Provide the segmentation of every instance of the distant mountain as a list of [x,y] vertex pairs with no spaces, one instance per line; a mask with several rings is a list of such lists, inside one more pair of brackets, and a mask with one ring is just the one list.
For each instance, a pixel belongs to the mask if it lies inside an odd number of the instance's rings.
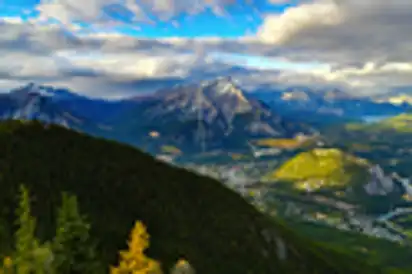
[[291,88],[276,90],[277,91],[263,90],[249,93],[253,96],[263,101],[270,106],[278,110],[281,114],[292,117],[298,115],[300,115],[304,121],[309,122],[315,125],[332,124],[339,122],[345,123],[351,121],[362,121],[365,116],[381,116],[396,115],[402,113],[411,109],[411,107],[406,105],[399,105],[388,102],[378,102],[372,98],[360,97],[355,97],[345,92],[338,89],[321,90],[316,90],[304,87]]
[[408,134],[412,133],[412,113],[404,113],[399,115],[398,115],[384,119],[368,123],[363,123],[351,124],[345,125],[347,130],[356,131],[371,132],[369,133],[378,132],[383,132],[404,133],[408,133]]
[[12,90],[9,94],[0,94],[0,119],[7,120],[5,119],[40,120],[47,123],[51,123],[61,125],[70,128],[79,128],[86,120],[81,117],[72,113],[68,110],[59,106],[59,101],[70,100],[76,99],[77,96],[64,90],[54,90],[50,88],[37,86],[31,83],[26,86]]
[[410,86],[399,86],[401,87],[396,87],[392,88],[389,92],[384,93],[373,96],[372,100],[379,102],[388,102],[397,105],[403,105],[405,106],[412,105],[412,87]]
[[209,149],[220,148],[234,148],[245,147],[248,140],[254,138],[281,137],[292,137],[299,133],[312,134],[317,131],[294,118],[285,119],[274,110],[258,99],[249,97],[237,86],[233,82],[230,77],[222,77],[212,81],[204,81],[198,84],[180,85],[170,89],[164,89],[148,97],[134,99],[139,103],[131,112],[121,116],[113,123],[117,125],[116,129],[124,136],[133,136],[133,140],[129,139],[128,142],[147,143],[154,143],[151,133],[155,133],[157,139],[162,143],[171,143],[189,150],[201,150],[203,145]]
[[[19,107],[24,107],[21,103],[39,100],[53,106],[57,109],[64,110],[92,121],[101,123],[114,116],[118,115],[124,111],[129,107],[135,104],[129,100],[113,100],[111,101],[102,99],[90,98],[73,92],[67,89],[57,88],[49,86],[37,85],[33,83],[29,83],[28,85],[12,90],[7,94],[1,95],[6,99],[16,101],[15,105]],[[38,111],[42,111],[41,107]]]
[[405,107],[410,107],[412,104],[412,92],[408,92],[410,93],[391,93],[375,97],[374,101],[382,103],[389,103]]
[[207,273],[222,274],[234,273],[239,274],[270,274],[277,273],[300,274],[340,274],[353,273],[376,274],[385,272],[346,252],[324,247],[296,234],[291,227],[265,216],[237,194],[214,180],[196,175],[182,169],[169,166],[129,146],[97,139],[56,126],[45,127],[38,123],[21,123],[14,121],[0,124],[0,168],[1,172],[0,213],[0,256],[9,255],[13,247],[14,213],[20,183],[25,184],[33,195],[32,214],[39,219],[37,233],[41,240],[50,239],[55,232],[55,216],[62,191],[77,195],[81,212],[86,215],[91,225],[91,237],[98,240],[97,258],[108,267],[118,260],[118,250],[125,248],[128,233],[135,221],[140,220],[147,226],[150,237],[149,255],[159,261],[166,273],[178,258],[185,258],[199,274]]
[[129,107],[134,106],[134,102],[130,101],[111,101],[96,99],[92,99],[70,91],[66,89],[56,88],[29,83],[29,84],[12,90],[8,93],[0,94],[0,120],[6,120],[10,119],[19,120],[38,120],[47,123],[60,125],[72,129],[103,137],[112,136],[108,132],[111,126],[105,122],[113,117],[119,115]]

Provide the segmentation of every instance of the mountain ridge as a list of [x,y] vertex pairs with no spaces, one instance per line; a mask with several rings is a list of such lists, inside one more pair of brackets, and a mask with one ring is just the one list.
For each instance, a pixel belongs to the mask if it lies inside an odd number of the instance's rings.
[[300,114],[316,125],[353,122],[354,121],[362,121],[364,116],[371,116],[398,115],[411,109],[411,106],[394,104],[385,101],[379,102],[373,98],[357,97],[346,93],[338,89],[313,90],[309,88],[296,87],[296,88],[277,89],[276,92],[270,93],[266,90],[258,92],[255,95],[270,106],[274,108],[278,108],[281,113],[288,117]]
[[[342,124],[361,121],[364,114],[372,114],[381,111],[393,114],[402,113],[403,108],[391,104],[370,102],[365,99],[353,98],[339,89],[327,89],[316,92],[309,88],[288,88],[274,92],[245,92],[229,75],[199,82],[181,83],[169,88],[163,88],[154,93],[111,101],[89,98],[72,92],[66,89],[55,88],[31,83],[18,89],[14,89],[11,93],[0,96],[0,118],[5,119],[13,118],[30,119],[35,118],[49,122],[53,122],[94,135],[117,140],[141,147],[154,154],[160,153],[163,145],[174,146],[186,153],[198,153],[217,149],[230,150],[247,150],[247,142],[262,138],[292,138],[299,134],[315,135],[332,124]],[[41,104],[36,110],[31,103]],[[367,109],[362,112],[363,105]]]

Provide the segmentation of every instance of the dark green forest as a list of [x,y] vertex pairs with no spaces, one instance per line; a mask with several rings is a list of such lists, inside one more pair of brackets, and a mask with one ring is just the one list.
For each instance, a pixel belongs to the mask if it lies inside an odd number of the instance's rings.
[[[181,258],[186,258],[197,273],[236,274],[309,273],[352,273],[373,274],[384,273],[378,265],[371,265],[355,254],[327,247],[295,232],[293,228],[260,213],[240,196],[215,180],[193,174],[183,169],[169,166],[130,146],[92,137],[56,126],[45,126],[37,122],[8,121],[0,124],[0,255],[8,264],[10,260],[23,262],[24,250],[31,249],[23,244],[29,242],[43,248],[45,259],[48,251],[53,253],[53,265],[60,267],[58,273],[109,273],[109,267],[119,262],[118,251],[127,249],[127,241],[130,231],[138,219],[146,226],[150,241],[146,254],[160,263],[165,272]],[[52,273],[43,269],[24,273]],[[23,235],[32,235],[33,241],[22,240]],[[72,254],[73,246],[79,247],[79,253]],[[67,265],[78,265],[77,269]]]

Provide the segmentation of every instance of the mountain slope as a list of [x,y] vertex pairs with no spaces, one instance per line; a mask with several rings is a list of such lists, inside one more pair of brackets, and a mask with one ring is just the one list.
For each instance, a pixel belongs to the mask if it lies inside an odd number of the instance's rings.
[[395,202],[400,202],[404,189],[392,178],[385,174],[379,165],[373,165],[366,160],[349,154],[337,149],[314,149],[299,154],[287,161],[276,170],[267,175],[262,179],[269,181],[288,182],[296,190],[302,192],[325,195],[326,197],[351,203],[371,213],[386,212]]
[[75,96],[65,92],[56,92],[43,88],[37,86],[31,83],[24,87],[13,90],[7,94],[1,94],[0,99],[0,118],[4,120],[7,119],[16,119],[31,120],[35,119],[45,121],[43,122],[58,124],[67,127],[79,127],[84,121],[83,119],[74,115],[67,110],[59,107],[55,102],[57,101],[55,100],[74,99]]
[[327,187],[344,186],[351,183],[354,179],[359,180],[359,178],[353,178],[356,177],[367,178],[367,168],[369,164],[361,159],[348,155],[337,149],[315,149],[311,151],[301,153],[288,161],[273,173],[269,174],[268,176],[277,180],[297,181],[302,182],[298,187],[307,187],[315,190],[323,186]]
[[[125,136],[134,136],[132,142],[153,143],[148,133],[155,131],[163,142],[171,143],[179,147],[186,146],[188,150],[202,150],[202,143],[209,149],[246,147],[246,142],[251,138],[274,137],[291,137],[299,133],[314,133],[315,131],[307,125],[291,119],[285,119],[259,100],[246,97],[242,90],[234,84],[230,78],[220,78],[214,81],[206,81],[199,84],[182,85],[169,89],[160,91],[149,98],[144,98],[136,108],[126,115],[119,118],[117,123],[119,124],[118,130],[123,131]],[[144,137],[139,140],[138,135]]]
[[32,192],[34,199],[33,212],[39,219],[39,237],[44,238],[53,234],[55,208],[60,202],[60,191],[67,191],[78,196],[81,211],[90,217],[93,234],[100,239],[101,256],[108,263],[114,263],[118,249],[124,248],[128,232],[137,218],[147,225],[151,238],[150,256],[161,261],[167,268],[181,257],[187,258],[199,273],[254,273],[258,274],[291,273],[381,273],[376,269],[367,266],[351,256],[327,250],[297,235],[281,224],[271,221],[259,213],[242,198],[216,181],[195,175],[181,169],[170,167],[130,147],[90,137],[55,126],[46,127],[36,122],[25,124],[14,121],[0,124],[0,189],[0,220],[8,220],[1,242],[11,244],[11,225],[19,184],[25,183]]
[[115,139],[117,135],[112,132],[110,124],[106,123],[109,119],[120,114],[136,104],[132,101],[111,101],[89,98],[72,92],[66,89],[56,88],[29,83],[29,84],[12,90],[8,93],[0,94],[0,120],[14,119],[17,120],[38,120],[47,123],[60,125],[68,128],[97,136]]
[[[54,108],[55,111],[66,112],[70,113],[74,116],[78,116],[96,123],[102,123],[115,116],[119,115],[130,107],[134,106],[136,104],[131,100],[115,100],[111,101],[103,99],[91,98],[78,94],[66,89],[47,86],[37,85],[33,83],[30,83],[25,86],[20,87],[12,90],[8,93],[1,95],[0,105],[0,111],[11,107],[18,108],[25,108],[27,104],[37,104],[39,106],[31,111],[44,112],[44,116],[48,116],[47,109],[41,107],[45,104]],[[4,104],[1,104],[2,100],[4,100]],[[38,104],[39,100],[43,104]],[[17,109],[19,112],[23,112],[21,110]]]

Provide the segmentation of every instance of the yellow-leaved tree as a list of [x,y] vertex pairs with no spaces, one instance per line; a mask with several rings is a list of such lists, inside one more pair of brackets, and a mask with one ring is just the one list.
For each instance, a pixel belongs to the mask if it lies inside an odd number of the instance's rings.
[[171,271],[170,274],[195,274],[195,272],[194,268],[190,265],[188,261],[184,259],[179,259]]
[[3,260],[3,265],[1,269],[0,267],[0,274],[13,274],[14,272],[13,266],[13,262],[11,258],[12,257],[5,257]]
[[129,249],[124,251],[120,251],[120,260],[119,265],[115,267],[111,267],[110,274],[162,274],[160,263],[146,256],[144,252],[149,246],[149,235],[144,224],[137,220],[130,234],[130,238],[128,244]]

